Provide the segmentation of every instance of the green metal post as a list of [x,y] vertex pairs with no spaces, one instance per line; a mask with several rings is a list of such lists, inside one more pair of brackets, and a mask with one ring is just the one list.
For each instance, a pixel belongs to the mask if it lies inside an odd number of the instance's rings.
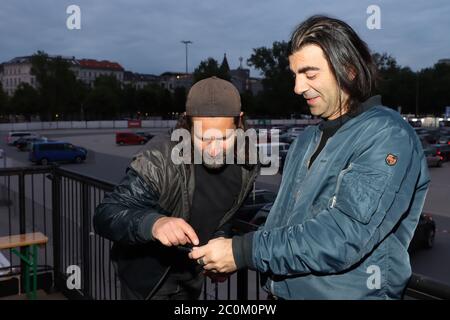
[[33,284],[32,299],[34,300],[36,299],[37,291],[37,258],[38,256],[37,245],[32,245],[32,261],[33,279]]

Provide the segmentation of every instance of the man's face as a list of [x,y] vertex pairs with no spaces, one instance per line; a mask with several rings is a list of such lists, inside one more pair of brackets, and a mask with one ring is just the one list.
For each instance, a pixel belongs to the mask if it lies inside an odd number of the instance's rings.
[[234,131],[236,128],[234,122],[234,118],[230,117],[193,117],[193,122],[192,137],[195,150],[203,155],[203,159],[202,164],[208,168],[213,169],[217,169],[223,166],[226,162],[226,154],[234,147],[235,139]]
[[294,90],[296,94],[303,95],[307,102],[312,115],[319,116],[326,119],[332,120],[339,117],[339,91],[341,94],[341,100],[343,108],[342,114],[345,113],[345,102],[347,101],[348,95],[338,87],[337,82],[329,66],[322,49],[316,45],[307,45],[289,56],[290,69],[295,76],[295,86]]

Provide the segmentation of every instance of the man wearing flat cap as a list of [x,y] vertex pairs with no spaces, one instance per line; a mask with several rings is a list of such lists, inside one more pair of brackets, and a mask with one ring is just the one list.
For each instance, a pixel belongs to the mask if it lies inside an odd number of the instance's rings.
[[[187,98],[186,112],[175,128],[190,133],[190,150],[204,156],[201,162],[173,162],[173,150],[178,144],[168,136],[158,136],[151,140],[142,151],[135,155],[126,170],[126,175],[111,193],[107,194],[95,211],[94,226],[98,234],[113,241],[112,259],[121,283],[121,299],[198,299],[204,282],[202,262],[188,259],[189,247],[206,244],[211,238],[230,237],[230,221],[251,190],[259,169],[258,165],[242,165],[225,161],[226,153],[235,148],[235,135],[229,133],[244,126],[239,92],[230,82],[214,77],[197,82],[190,90]],[[212,129],[218,134],[212,136],[205,134]]]

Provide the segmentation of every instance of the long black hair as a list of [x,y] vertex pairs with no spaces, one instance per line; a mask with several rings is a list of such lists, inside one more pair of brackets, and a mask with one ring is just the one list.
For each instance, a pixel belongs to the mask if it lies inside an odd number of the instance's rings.
[[[373,93],[376,87],[377,81],[377,68],[367,45],[348,24],[340,20],[320,15],[314,15],[299,25],[297,27],[292,34],[289,44],[289,54],[293,54],[305,46],[311,44],[317,45],[322,49],[339,87],[341,89],[349,95],[348,108],[349,113],[355,112],[360,103],[368,99]],[[342,114],[342,107],[340,104],[340,111]],[[349,75],[354,75],[353,79]]]

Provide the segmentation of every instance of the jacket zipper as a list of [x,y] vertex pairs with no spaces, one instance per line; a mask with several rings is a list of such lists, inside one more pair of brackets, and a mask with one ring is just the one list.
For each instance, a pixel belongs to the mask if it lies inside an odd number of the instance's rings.
[[158,282],[153,288],[150,293],[149,293],[145,299],[145,300],[149,300],[155,292],[159,287],[162,282],[166,277],[168,273],[171,268],[169,265],[164,273]]
[[339,176],[338,177],[336,188],[334,194],[334,195],[331,200],[332,204],[331,202],[330,208],[333,208],[335,205],[336,204],[338,191],[339,191],[342,179],[345,174],[352,169],[352,163],[350,163],[348,167],[340,172]]

